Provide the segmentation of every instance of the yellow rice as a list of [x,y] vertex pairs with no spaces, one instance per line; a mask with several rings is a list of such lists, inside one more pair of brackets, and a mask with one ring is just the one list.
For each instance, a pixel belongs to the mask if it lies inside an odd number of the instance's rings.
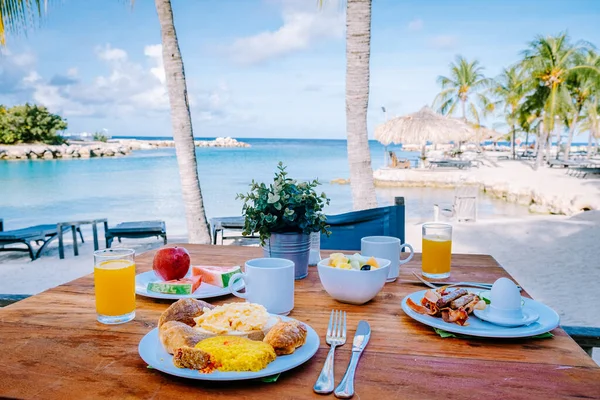
[[263,369],[277,357],[272,346],[261,341],[254,341],[244,337],[226,336],[216,336],[202,340],[194,346],[204,351],[210,355],[212,364],[220,371],[258,371]]

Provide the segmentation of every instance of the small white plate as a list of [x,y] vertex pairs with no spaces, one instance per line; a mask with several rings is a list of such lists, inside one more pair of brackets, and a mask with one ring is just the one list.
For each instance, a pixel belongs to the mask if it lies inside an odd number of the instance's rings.
[[[196,291],[188,295],[168,294],[155,292],[146,290],[148,283],[153,282],[162,281],[155,273],[154,271],[149,271],[136,275],[135,284],[136,294],[148,297],[162,299],[170,299],[177,300],[185,298],[204,299],[222,296],[231,294],[229,287],[223,288],[208,284],[203,282]],[[243,282],[240,282],[241,287],[240,289],[244,287]],[[192,273],[188,273],[186,277],[190,276]]]
[[[287,355],[279,356],[264,369],[256,372],[227,372],[215,371],[211,373],[200,373],[199,371],[190,369],[183,369],[175,367],[172,361],[173,356],[165,350],[160,342],[158,335],[158,328],[155,328],[143,337],[139,344],[138,350],[141,357],[149,366],[165,373],[176,376],[198,380],[219,381],[229,381],[253,379],[274,375],[294,368],[302,364],[312,358],[319,348],[320,344],[320,340],[319,336],[312,327],[304,323],[307,329],[307,336],[305,344],[297,349],[293,354]],[[294,320],[292,318],[277,316],[284,321]]]
[[473,311],[474,315],[482,320],[489,322],[496,325],[507,327],[514,327],[526,325],[533,323],[539,319],[539,314],[532,310],[533,309],[522,307],[522,317],[517,319],[511,319],[501,318],[494,316],[489,305],[483,310],[476,309]]
[[410,309],[406,303],[407,299],[410,298],[418,305],[427,290],[422,290],[408,295],[402,301],[401,306],[404,312],[410,317],[422,323],[432,327],[442,329],[449,332],[481,337],[502,338],[516,338],[533,336],[548,332],[556,328],[559,324],[559,316],[554,310],[542,303],[526,298],[522,298],[524,302],[524,308],[531,309],[539,314],[539,319],[531,324],[514,327],[505,327],[493,324],[479,319],[471,315],[467,321],[469,325],[465,326],[461,326],[455,323],[445,323],[442,318],[433,316],[420,314]]

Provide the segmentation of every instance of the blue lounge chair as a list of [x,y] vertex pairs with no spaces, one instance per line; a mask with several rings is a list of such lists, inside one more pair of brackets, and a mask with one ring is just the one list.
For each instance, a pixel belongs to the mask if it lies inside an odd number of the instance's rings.
[[330,227],[331,235],[328,237],[322,233],[320,249],[328,250],[360,250],[361,246],[361,238],[367,236],[391,236],[399,238],[401,243],[405,243],[405,212],[404,197],[395,197],[395,205],[365,210],[351,212],[343,214],[327,216],[327,223]]
[[166,226],[164,221],[157,220],[155,221],[147,221],[125,222],[119,224],[112,228],[105,229],[106,248],[110,248],[114,239],[116,237],[120,243],[122,238],[143,238],[155,236],[162,237],[165,245],[167,244]]
[[[32,260],[32,261],[38,258],[43,251],[47,248],[51,241],[57,238],[58,234],[57,224],[46,224],[44,225],[37,225],[26,228],[8,231],[0,231],[0,251],[21,251],[28,252]],[[11,247],[4,247],[11,244],[24,244],[27,248]],[[32,244],[34,242],[40,244],[41,242],[41,246],[35,253]],[[82,234],[79,228],[76,228],[83,244],[84,241]]]

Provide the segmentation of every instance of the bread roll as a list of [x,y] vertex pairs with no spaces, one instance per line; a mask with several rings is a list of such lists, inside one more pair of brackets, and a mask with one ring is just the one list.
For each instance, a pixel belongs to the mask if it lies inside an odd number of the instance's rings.
[[272,327],[266,335],[263,341],[273,347],[277,355],[286,355],[294,353],[295,349],[301,346],[306,342],[307,330],[305,326],[298,321],[289,321],[287,322],[279,322]]
[[194,318],[203,314],[205,308],[213,309],[214,306],[203,301],[189,298],[181,299],[169,306],[161,315],[158,322],[159,330],[163,324],[169,321],[176,321],[181,322],[191,327],[195,326]]

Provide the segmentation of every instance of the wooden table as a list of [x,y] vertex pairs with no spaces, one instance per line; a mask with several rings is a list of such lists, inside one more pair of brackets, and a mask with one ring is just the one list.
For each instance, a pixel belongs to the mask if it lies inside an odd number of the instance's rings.
[[[430,328],[407,317],[399,306],[404,295],[424,288],[416,284],[402,283],[402,279],[412,280],[410,272],[420,269],[420,255],[416,254],[412,261],[401,267],[401,280],[387,285],[373,302],[363,306],[341,304],[332,299],[324,292],[315,269],[311,267],[309,277],[296,283],[295,307],[291,316],[309,324],[321,335],[322,344],[316,355],[302,366],[282,374],[276,383],[249,382],[229,383],[213,383],[181,379],[148,369],[138,354],[137,346],[142,337],[155,326],[159,315],[171,302],[137,297],[136,320],[122,325],[108,326],[96,322],[93,291],[93,275],[87,276],[24,300],[0,310],[0,397],[31,398],[137,398],[255,399],[322,398],[311,390],[324,362],[328,349],[324,337],[331,308],[348,311],[348,334],[351,339],[359,319],[368,320],[373,330],[371,340],[359,363],[356,378],[356,399],[403,399],[472,398],[476,399],[549,398],[600,398],[600,370],[561,328],[553,330],[553,339],[507,340],[441,338]],[[261,256],[261,249],[254,247],[183,245],[191,252],[193,264],[242,265],[246,260]],[[488,255],[453,255],[452,279],[493,282],[498,277],[509,275]],[[351,340],[336,351],[336,384],[340,381],[351,356]],[[150,270],[153,251],[137,257],[138,272]],[[224,297],[213,303],[239,301],[234,297]]]

